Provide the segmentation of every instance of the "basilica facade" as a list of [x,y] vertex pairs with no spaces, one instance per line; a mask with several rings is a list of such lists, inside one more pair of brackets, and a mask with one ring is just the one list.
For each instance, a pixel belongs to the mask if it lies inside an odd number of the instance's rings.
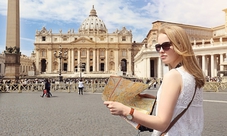
[[134,70],[133,58],[139,50],[139,48],[142,44],[132,42],[132,34],[131,30],[127,30],[125,27],[112,33],[108,33],[105,23],[99,18],[96,11],[93,6],[88,17],[84,21],[76,33],[73,29],[69,29],[67,33],[63,33],[61,29],[58,33],[53,33],[51,29],[47,30],[44,26],[41,30],[36,30],[35,41],[35,68],[36,74],[57,74],[61,71],[63,73],[67,74],[71,74],[79,72],[83,72],[87,74],[113,74],[132,75]]

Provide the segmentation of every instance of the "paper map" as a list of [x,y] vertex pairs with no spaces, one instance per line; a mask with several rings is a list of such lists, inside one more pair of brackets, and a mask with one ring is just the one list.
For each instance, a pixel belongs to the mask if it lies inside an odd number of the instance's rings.
[[[149,85],[139,82],[134,82],[127,79],[122,78],[124,77],[114,76],[110,76],[110,77],[107,84],[104,89],[102,96],[102,100],[105,101],[116,101],[133,108],[146,114],[150,114],[155,100],[153,99],[147,98],[143,98],[138,95],[138,94],[142,92],[149,87],[147,86]],[[137,123],[126,120],[136,128],[140,127],[139,126]]]

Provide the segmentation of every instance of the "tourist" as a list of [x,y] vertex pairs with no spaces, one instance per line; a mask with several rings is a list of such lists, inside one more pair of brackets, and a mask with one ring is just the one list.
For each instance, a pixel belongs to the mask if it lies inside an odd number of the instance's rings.
[[83,96],[83,90],[84,86],[81,78],[78,83],[79,95],[82,94]]
[[[172,136],[201,136],[202,134],[204,122],[203,105],[203,87],[205,83],[205,79],[202,71],[198,63],[192,48],[189,38],[184,29],[180,27],[176,26],[165,25],[159,30],[158,39],[158,43],[155,47],[157,52],[158,52],[163,63],[167,64],[171,70],[164,75],[162,83],[158,91],[157,96],[156,115],[148,115],[133,109],[134,108],[129,107],[118,102],[110,101],[105,101],[104,104],[110,111],[111,115],[118,115],[128,117],[128,120],[131,120],[149,128],[154,129],[152,136],[160,136],[164,132],[165,135]],[[189,107],[186,111],[173,126],[173,127],[168,130],[167,129],[170,125],[171,121],[184,110],[188,105]],[[192,101],[190,106],[190,101]]]
[[51,85],[48,79],[46,79],[45,82],[45,89],[43,90],[43,94],[41,96],[42,98],[45,94],[47,97],[53,96],[52,95],[50,91],[50,87]]

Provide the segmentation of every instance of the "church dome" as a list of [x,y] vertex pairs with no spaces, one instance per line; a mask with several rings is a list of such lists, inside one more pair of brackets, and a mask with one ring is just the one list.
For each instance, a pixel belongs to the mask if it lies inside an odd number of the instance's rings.
[[86,34],[96,34],[101,33],[99,34],[106,33],[107,33],[107,30],[105,25],[103,21],[99,18],[98,17],[95,9],[94,8],[94,4],[93,7],[88,18],[86,18],[82,24],[79,29],[79,33]]

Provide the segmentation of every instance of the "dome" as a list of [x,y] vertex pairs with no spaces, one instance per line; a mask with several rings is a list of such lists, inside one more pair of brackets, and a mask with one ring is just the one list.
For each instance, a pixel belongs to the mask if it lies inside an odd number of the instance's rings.
[[107,33],[107,30],[105,25],[103,21],[99,18],[98,17],[95,9],[94,8],[94,4],[93,7],[88,18],[86,18],[82,24],[79,29],[79,33],[86,34],[90,34]]

